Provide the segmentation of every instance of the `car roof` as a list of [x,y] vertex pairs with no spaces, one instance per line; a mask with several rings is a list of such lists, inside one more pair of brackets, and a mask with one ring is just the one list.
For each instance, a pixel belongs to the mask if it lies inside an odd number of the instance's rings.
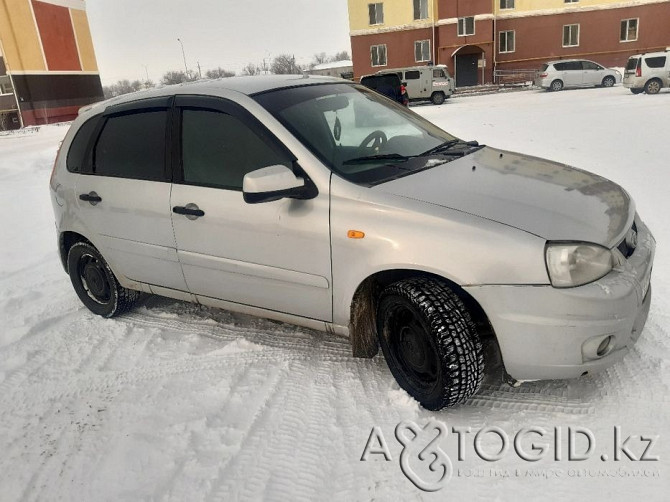
[[231,77],[215,79],[206,79],[178,84],[153,88],[122,95],[84,107],[80,110],[80,114],[91,109],[106,108],[111,105],[116,105],[150,98],[168,96],[179,94],[190,94],[219,95],[224,91],[231,91],[249,96],[277,89],[329,83],[342,83],[351,84],[351,81],[335,77],[311,75],[266,75]]
[[[591,60],[585,59],[578,59],[572,58],[570,59],[565,59],[550,61],[544,64],[552,64],[566,62],[576,62],[587,61],[592,62],[596,62]],[[597,63],[595,64],[599,64],[601,63]]]

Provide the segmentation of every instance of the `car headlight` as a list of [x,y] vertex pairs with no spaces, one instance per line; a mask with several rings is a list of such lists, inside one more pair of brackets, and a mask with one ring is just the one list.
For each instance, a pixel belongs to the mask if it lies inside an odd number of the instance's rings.
[[547,243],[545,255],[547,268],[552,286],[559,288],[575,287],[592,282],[604,276],[612,270],[613,264],[613,258],[610,250],[599,245],[584,243]]

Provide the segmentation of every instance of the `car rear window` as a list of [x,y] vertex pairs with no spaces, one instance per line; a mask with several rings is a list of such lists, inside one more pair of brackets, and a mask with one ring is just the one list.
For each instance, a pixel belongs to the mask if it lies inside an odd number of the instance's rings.
[[629,59],[626,65],[626,70],[635,70],[638,64],[639,60],[639,58],[629,58]]
[[666,60],[666,56],[658,56],[656,57],[651,57],[645,58],[645,62],[649,68],[661,68],[665,66]]
[[549,67],[549,65],[547,64],[543,64],[540,69],[541,72],[545,72]]
[[85,157],[90,143],[92,134],[95,130],[98,123],[98,117],[94,117],[83,124],[76,133],[68,152],[66,163],[68,171],[77,173],[82,172],[87,160]]

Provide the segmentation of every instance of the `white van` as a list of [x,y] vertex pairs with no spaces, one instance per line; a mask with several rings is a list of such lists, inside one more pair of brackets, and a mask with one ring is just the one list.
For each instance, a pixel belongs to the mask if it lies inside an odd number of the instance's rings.
[[624,87],[629,88],[633,94],[638,94],[644,92],[648,94],[657,94],[661,88],[670,87],[670,47],[664,51],[634,55],[629,58],[625,69],[623,83]]
[[446,65],[431,65],[427,66],[419,66],[391,69],[387,69],[377,72],[378,74],[397,73],[401,80],[407,84],[407,92],[411,101],[431,99],[432,103],[438,105],[442,103],[453,94],[455,86],[454,80],[451,76]]

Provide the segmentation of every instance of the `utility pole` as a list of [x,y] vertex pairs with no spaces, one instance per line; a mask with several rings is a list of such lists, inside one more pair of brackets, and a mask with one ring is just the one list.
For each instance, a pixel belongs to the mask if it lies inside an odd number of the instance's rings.
[[199,74],[200,79],[202,79],[202,75],[201,68],[199,61],[197,61],[198,72]]
[[177,38],[177,41],[180,43],[181,47],[184,65],[185,69],[185,73],[188,78],[188,70],[186,61],[184,48],[183,43],[180,39],[181,38]]

